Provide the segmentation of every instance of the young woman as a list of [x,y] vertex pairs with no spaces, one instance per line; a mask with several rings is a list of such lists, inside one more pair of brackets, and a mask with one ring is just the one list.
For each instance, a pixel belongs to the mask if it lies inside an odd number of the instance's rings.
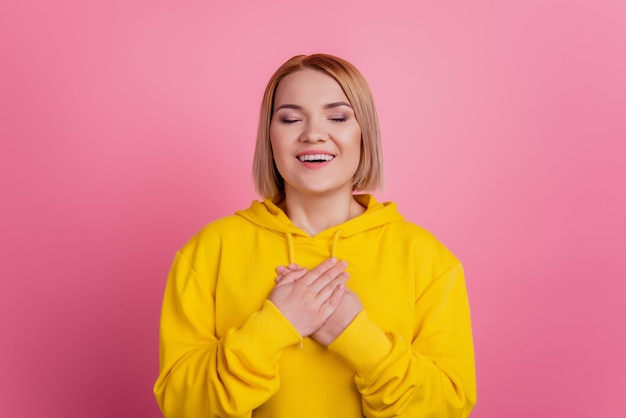
[[378,203],[372,195],[354,193],[374,190],[382,183],[382,159],[377,116],[369,87],[355,67],[341,58],[320,54],[294,57],[281,66],[268,83],[263,100],[254,163],[254,178],[263,202],[254,201],[249,208],[207,225],[176,254],[166,287],[161,320],[161,371],[153,391],[165,417],[395,417],[468,417],[476,399],[474,357],[469,310],[462,266],[455,256],[425,230],[404,220],[393,203]]

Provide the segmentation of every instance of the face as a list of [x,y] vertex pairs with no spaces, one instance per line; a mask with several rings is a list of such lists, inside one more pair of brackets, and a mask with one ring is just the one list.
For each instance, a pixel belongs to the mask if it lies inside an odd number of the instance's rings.
[[353,178],[360,162],[361,130],[349,101],[339,84],[331,77],[317,70],[305,69],[291,74],[283,78],[278,85],[274,97],[274,106],[270,129],[270,137],[274,160],[278,170],[285,182],[285,192],[287,196],[294,193],[305,194],[320,194],[345,191],[351,195]]

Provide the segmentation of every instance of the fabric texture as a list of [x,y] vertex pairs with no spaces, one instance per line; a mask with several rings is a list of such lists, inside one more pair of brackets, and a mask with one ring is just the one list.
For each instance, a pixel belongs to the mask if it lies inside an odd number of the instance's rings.
[[[249,208],[208,224],[176,254],[166,286],[161,319],[160,374],[154,386],[156,399],[165,417],[272,417],[467,417],[476,401],[474,354],[468,301],[463,269],[458,259],[427,231],[403,219],[393,202],[379,203],[372,195],[354,196],[367,210],[353,219],[312,236],[294,225],[280,208],[269,199],[253,202]],[[275,267],[293,262],[310,269],[331,256],[347,261],[350,278],[346,285],[359,296],[365,308],[328,348],[309,338],[303,338],[268,298],[274,286]]]

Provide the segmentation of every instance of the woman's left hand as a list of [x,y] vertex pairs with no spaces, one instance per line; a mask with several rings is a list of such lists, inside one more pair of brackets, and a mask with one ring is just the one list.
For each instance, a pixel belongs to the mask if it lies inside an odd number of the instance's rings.
[[[362,304],[358,296],[348,288],[346,288],[344,295],[340,304],[321,327],[316,330],[311,336],[315,340],[326,346],[330,345],[347,327],[363,308]],[[282,282],[285,274],[290,271],[295,271],[303,269],[294,263],[286,267],[280,265],[276,270],[278,276],[276,279],[276,285],[286,284]]]
[[320,328],[311,335],[311,337],[326,346],[330,345],[347,327],[363,308],[360,300],[358,296],[346,287],[341,303]]

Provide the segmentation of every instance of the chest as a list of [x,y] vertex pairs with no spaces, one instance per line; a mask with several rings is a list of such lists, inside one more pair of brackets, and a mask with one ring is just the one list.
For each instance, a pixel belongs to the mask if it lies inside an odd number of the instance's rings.
[[276,266],[288,264],[291,256],[297,264],[310,269],[321,263],[333,253],[338,259],[347,261],[350,277],[347,286],[358,295],[370,318],[386,331],[395,330],[410,339],[413,328],[414,304],[416,299],[414,257],[408,244],[387,239],[383,236],[356,238],[347,241],[330,242],[299,237],[291,242],[292,248],[285,237],[279,236],[252,237],[244,242],[239,242],[235,258],[231,250],[228,257],[221,257],[216,270],[215,303],[216,332],[219,338],[230,328],[241,326],[252,313],[258,311],[273,289]]

